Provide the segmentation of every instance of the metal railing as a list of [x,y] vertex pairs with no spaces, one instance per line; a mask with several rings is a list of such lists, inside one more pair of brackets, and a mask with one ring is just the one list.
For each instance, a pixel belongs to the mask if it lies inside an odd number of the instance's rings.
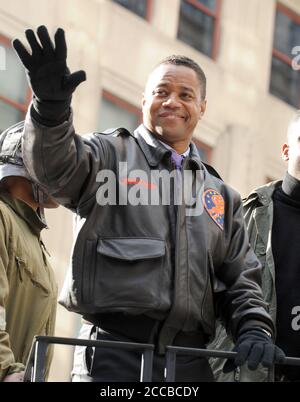
[[[47,349],[50,344],[55,344],[75,346],[84,346],[102,348],[114,348],[139,351],[141,352],[141,363],[140,382],[152,382],[153,357],[154,351],[154,344],[149,344],[133,343],[112,341],[96,340],[89,340],[73,338],[67,338],[44,336],[35,336],[25,370],[24,382],[45,382],[45,370]],[[213,350],[171,346],[166,346],[166,375],[165,382],[176,382],[175,376],[176,362],[177,355],[194,356],[208,358],[212,357],[226,359],[234,359],[237,353],[236,352]],[[300,366],[300,358],[290,357],[286,357],[282,365]],[[274,365],[268,372],[268,382],[274,382]]]
[[[210,358],[212,357],[226,359],[234,359],[237,354],[236,352],[222,351],[216,350],[200,349],[181,347],[171,346],[167,346],[166,361],[166,382],[175,382],[175,377],[176,359],[177,355],[195,356],[202,357]],[[279,365],[285,365],[300,366],[300,358],[290,357],[285,357],[284,362]],[[274,376],[275,366],[274,366],[268,370],[268,382],[274,382]]]
[[151,382],[152,378],[153,357],[154,345],[150,344],[133,343],[112,341],[96,340],[86,340],[74,338],[68,338],[44,336],[36,336],[33,341],[29,357],[27,363],[24,376],[24,382],[44,382],[45,376],[46,355],[48,346],[51,344],[70,345],[77,346],[85,346],[103,348],[114,348],[139,351],[141,352],[141,371],[140,376],[141,382]]

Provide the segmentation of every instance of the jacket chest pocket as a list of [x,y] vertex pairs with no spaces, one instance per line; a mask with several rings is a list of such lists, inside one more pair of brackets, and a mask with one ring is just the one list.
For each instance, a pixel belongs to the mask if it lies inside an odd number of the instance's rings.
[[88,241],[86,247],[85,264],[88,264],[89,276],[83,283],[85,283],[84,292],[88,299],[87,301],[95,306],[97,311],[120,311],[125,308],[131,308],[146,309],[159,307],[161,300],[163,273],[163,269],[165,262],[165,244],[164,240],[144,238],[102,238],[97,241]]
[[[37,271],[23,258],[16,256],[15,259],[17,274],[17,276],[22,285],[27,286],[33,286],[43,291],[44,293],[49,294],[50,290],[49,285],[45,277],[42,276],[42,272]],[[41,271],[44,267],[39,265]]]

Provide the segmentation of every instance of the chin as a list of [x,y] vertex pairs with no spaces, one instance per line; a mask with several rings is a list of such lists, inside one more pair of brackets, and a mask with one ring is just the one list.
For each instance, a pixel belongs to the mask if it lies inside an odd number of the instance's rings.
[[164,131],[163,135],[162,133],[162,138],[169,142],[185,141],[186,140],[186,136],[185,135],[181,133],[177,133],[173,131]]
[[180,132],[176,132],[173,127],[168,127],[156,126],[154,130],[155,133],[160,137],[167,139],[172,139],[181,140],[185,138],[185,137],[184,133]]

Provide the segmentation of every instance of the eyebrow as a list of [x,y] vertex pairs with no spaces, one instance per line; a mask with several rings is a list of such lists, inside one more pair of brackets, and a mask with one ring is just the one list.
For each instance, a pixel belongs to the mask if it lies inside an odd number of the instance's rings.
[[[181,89],[182,90],[190,92],[195,93],[195,91],[193,87],[190,87],[182,86]],[[169,83],[165,82],[160,82],[162,83],[158,83],[154,88],[163,87],[168,87],[169,85]]]
[[190,87],[182,87],[182,89],[186,91],[193,92],[194,94],[194,91],[195,93],[194,88]]

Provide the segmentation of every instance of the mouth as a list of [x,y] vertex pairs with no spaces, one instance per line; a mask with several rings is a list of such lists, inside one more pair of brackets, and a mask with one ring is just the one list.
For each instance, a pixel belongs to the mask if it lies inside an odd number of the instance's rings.
[[179,114],[178,114],[170,112],[162,112],[164,113],[160,113],[159,116],[161,118],[173,120],[179,119],[181,120],[185,120],[186,118],[187,117]]

